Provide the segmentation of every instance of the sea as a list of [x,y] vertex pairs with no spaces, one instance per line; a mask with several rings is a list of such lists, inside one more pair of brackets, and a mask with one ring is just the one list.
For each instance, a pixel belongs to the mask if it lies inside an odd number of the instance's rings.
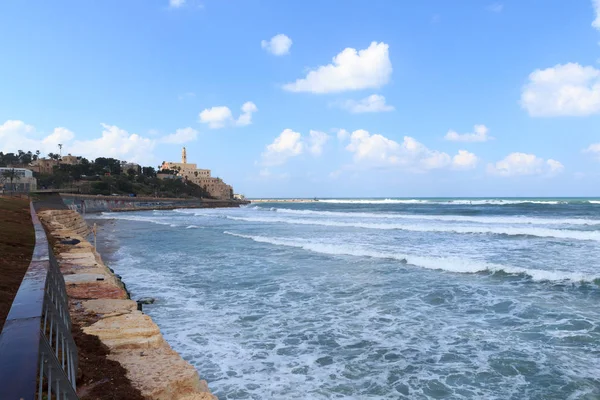
[[600,199],[566,198],[391,199],[321,199],[311,202],[261,202],[238,208],[164,210],[99,214],[95,218],[106,219],[97,240],[110,266],[123,278],[133,298],[155,297],[155,304],[144,306],[172,347],[197,368],[219,399],[600,399]]

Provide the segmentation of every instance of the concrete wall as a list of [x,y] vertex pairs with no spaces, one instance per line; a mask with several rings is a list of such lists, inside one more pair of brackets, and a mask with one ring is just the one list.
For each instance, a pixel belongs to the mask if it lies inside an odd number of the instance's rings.
[[72,194],[61,194],[64,203],[71,209],[80,212],[90,213],[112,211],[126,211],[145,210],[164,209],[187,208],[205,208],[228,207],[238,207],[243,204],[248,204],[248,202],[230,200],[190,199],[157,198],[145,197],[100,196]]

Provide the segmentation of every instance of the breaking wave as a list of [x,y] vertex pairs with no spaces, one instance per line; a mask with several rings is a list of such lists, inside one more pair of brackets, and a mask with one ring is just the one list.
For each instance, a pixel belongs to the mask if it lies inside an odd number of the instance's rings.
[[265,243],[281,246],[293,247],[317,253],[332,255],[344,255],[394,260],[423,268],[435,270],[443,270],[454,273],[503,272],[508,274],[525,275],[536,281],[552,281],[593,282],[597,277],[579,273],[573,273],[562,271],[550,271],[507,266],[503,265],[454,257],[428,257],[372,250],[354,246],[308,242],[301,239],[281,238],[247,235],[224,231],[224,234],[252,240],[256,242]]
[[[600,219],[566,218],[558,218],[554,219],[519,216],[480,217],[474,216],[446,215],[428,215],[381,213],[357,212],[338,212],[328,211],[300,210],[281,208],[275,208],[271,207],[268,211],[275,211],[279,213],[301,215],[311,215],[337,217],[393,219],[430,220],[466,222],[489,223],[508,224],[557,225],[561,224],[576,225],[600,225]],[[256,209],[266,210],[266,208],[256,207]]]
[[567,204],[572,202],[600,204],[600,202],[581,200],[539,200],[517,199],[513,200],[509,199],[475,199],[471,200],[467,199],[452,200],[420,199],[391,199],[321,199],[318,201],[322,203],[345,204],[428,204],[467,205],[504,205],[527,204],[544,204],[548,205]]
[[468,234],[493,234],[515,236],[530,236],[580,240],[589,240],[600,241],[600,231],[583,231],[567,230],[533,227],[500,227],[466,226],[429,225],[369,223],[355,222],[345,222],[326,220],[294,219],[271,218],[239,217],[227,215],[227,219],[250,222],[277,223],[339,227],[349,227],[370,229],[391,230],[400,230],[418,232],[442,232]]

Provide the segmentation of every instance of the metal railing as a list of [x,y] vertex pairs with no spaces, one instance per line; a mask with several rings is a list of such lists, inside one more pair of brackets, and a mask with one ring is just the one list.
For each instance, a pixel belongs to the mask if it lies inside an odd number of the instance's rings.
[[25,400],[44,399],[77,400],[76,381],[78,363],[78,355],[71,331],[71,326],[65,282],[41,224],[31,204],[31,214],[35,232],[35,245],[32,260],[16,295],[0,336],[0,400]]

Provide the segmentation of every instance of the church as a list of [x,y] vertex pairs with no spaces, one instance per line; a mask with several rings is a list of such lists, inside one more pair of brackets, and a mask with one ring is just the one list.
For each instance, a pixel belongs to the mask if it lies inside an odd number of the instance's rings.
[[205,188],[211,197],[222,200],[228,200],[233,198],[233,188],[225,183],[222,179],[215,177],[211,177],[211,171],[208,169],[201,169],[197,168],[197,164],[187,162],[187,155],[186,148],[183,146],[182,153],[182,158],[181,162],[163,162],[160,169],[163,170],[173,170],[177,171],[177,175],[182,177],[183,180],[189,181],[201,187]]

